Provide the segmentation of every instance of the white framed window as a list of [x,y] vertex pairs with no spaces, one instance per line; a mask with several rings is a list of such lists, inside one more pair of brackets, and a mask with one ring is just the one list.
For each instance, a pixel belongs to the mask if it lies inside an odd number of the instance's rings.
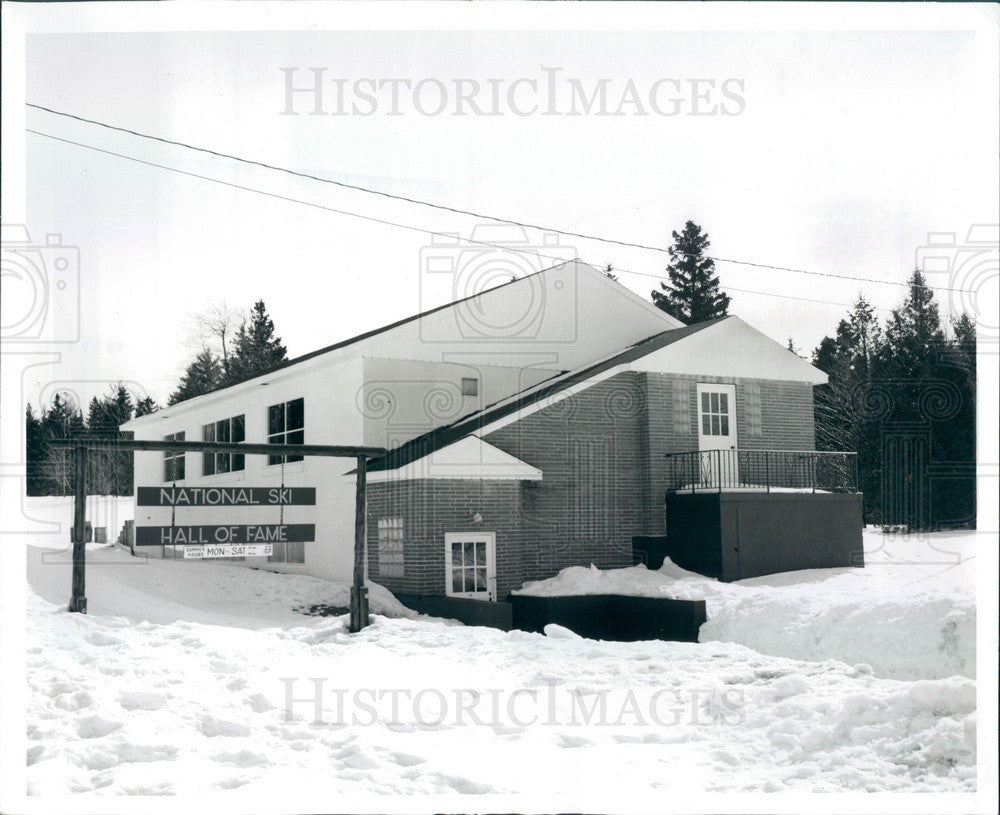
[[[178,451],[170,450],[164,452],[164,482],[171,482],[185,479],[185,451]],[[181,431],[176,433],[168,435],[164,437],[164,441],[185,441],[185,432]]]
[[[245,441],[245,415],[241,415],[204,425],[202,429],[203,441],[211,441],[239,443]],[[203,457],[203,475],[210,475],[244,470],[245,464],[245,457],[241,454],[218,453],[204,452]]]
[[730,436],[729,424],[730,420],[729,396],[728,392],[704,391],[700,393],[701,403],[701,417],[702,427],[701,432],[703,436]]
[[[268,407],[268,444],[304,444],[304,398],[300,398]],[[268,465],[301,461],[305,458],[300,455],[272,455],[268,456]]]
[[446,564],[445,587],[447,596],[464,597],[485,600],[496,600],[495,532],[466,532],[464,533],[445,533],[445,558]]

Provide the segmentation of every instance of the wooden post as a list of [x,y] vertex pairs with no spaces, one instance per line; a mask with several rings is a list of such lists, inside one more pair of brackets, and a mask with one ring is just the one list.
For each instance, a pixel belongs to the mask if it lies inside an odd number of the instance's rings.
[[69,612],[87,613],[87,600],[85,594],[85,547],[87,451],[85,446],[80,445],[74,448],[74,520],[72,534],[72,582],[71,597],[68,608]]
[[366,473],[367,461],[364,456],[357,456],[355,537],[353,583],[351,590],[349,631],[354,634],[369,625],[367,589],[364,585],[364,558],[366,542]]

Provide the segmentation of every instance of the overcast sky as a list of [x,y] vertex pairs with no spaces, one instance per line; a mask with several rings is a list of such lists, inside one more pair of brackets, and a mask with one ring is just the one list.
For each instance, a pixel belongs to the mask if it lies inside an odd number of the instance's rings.
[[[906,280],[929,233],[955,233],[961,245],[971,225],[999,222],[995,80],[986,73],[996,41],[980,31],[718,32],[322,32],[35,35],[27,41],[27,101],[151,134],[392,193],[571,231],[664,247],[689,218],[705,227],[717,256],[896,283]],[[25,398],[51,393],[53,382],[127,380],[164,402],[193,351],[185,342],[192,314],[224,299],[238,307],[263,298],[292,357],[437,304],[443,293],[422,286],[421,250],[431,239],[419,229],[471,234],[477,219],[376,197],[147,141],[31,109],[26,126],[53,136],[180,170],[186,175],[34,134],[27,135],[27,222],[36,243],[52,232],[80,249],[81,342],[60,346],[61,362],[25,375]],[[783,343],[790,337],[807,353],[835,326],[859,291],[884,310],[900,304],[905,288],[722,263],[717,268],[733,312]],[[553,248],[536,229],[522,235],[539,252],[616,265],[622,283],[647,298],[655,278],[666,262],[659,253],[563,236]],[[312,84],[311,67],[323,67],[324,115],[313,115],[314,97],[297,93],[288,116],[284,68],[293,68],[296,86]],[[585,111],[576,88],[589,94],[606,79],[604,115]],[[456,79],[479,91],[457,116]],[[408,229],[335,213],[332,208],[413,227]],[[189,175],[200,174],[269,194],[244,190]],[[388,79],[376,93],[355,81]],[[942,273],[933,284],[966,286]],[[525,270],[550,265],[528,255]],[[441,87],[447,109],[437,115]]]

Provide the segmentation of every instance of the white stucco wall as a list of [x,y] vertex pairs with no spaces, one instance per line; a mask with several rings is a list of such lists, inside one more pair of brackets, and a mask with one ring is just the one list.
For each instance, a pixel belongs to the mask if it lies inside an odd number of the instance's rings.
[[[405,441],[452,422],[552,377],[556,373],[549,368],[529,367],[523,368],[467,363],[455,363],[369,358],[364,361],[364,390],[356,400],[364,418],[364,443],[371,446],[394,447]],[[462,396],[461,385],[463,378],[477,379],[478,396]]]
[[[363,444],[363,421],[353,401],[342,396],[356,393],[361,388],[363,361],[354,359],[332,364],[317,364],[249,390],[223,391],[215,398],[198,400],[198,404],[151,421],[136,429],[137,439],[157,439],[182,430],[189,441],[202,441],[202,425],[244,413],[247,442],[263,443],[267,441],[267,406],[304,397],[306,444]],[[353,561],[354,479],[343,475],[355,465],[353,459],[309,457],[303,461],[284,465],[284,485],[316,488],[317,502],[315,507],[285,507],[283,519],[286,523],[316,523],[316,541],[305,544],[305,564],[268,564],[265,558],[249,558],[247,563],[281,571],[302,572],[332,579],[346,579]],[[246,456],[244,471],[203,477],[201,453],[186,453],[186,478],[176,483],[181,486],[279,486],[282,482],[282,466],[267,464],[267,456]],[[175,524],[279,523],[279,510],[273,507],[207,508],[189,507],[175,510]],[[163,453],[142,452],[135,454],[136,486],[163,486]],[[135,507],[136,525],[170,525],[170,507]]]

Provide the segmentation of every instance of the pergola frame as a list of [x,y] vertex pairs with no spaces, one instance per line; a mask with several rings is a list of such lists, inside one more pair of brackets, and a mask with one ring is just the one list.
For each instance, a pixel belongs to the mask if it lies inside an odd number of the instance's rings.
[[107,439],[80,437],[69,439],[57,439],[50,442],[51,447],[72,449],[74,456],[73,480],[74,520],[72,533],[73,561],[71,599],[68,608],[69,612],[86,613],[87,605],[85,590],[85,539],[87,450],[92,449],[140,452],[215,452],[248,455],[285,455],[351,458],[356,460],[355,540],[349,630],[354,634],[369,624],[367,590],[364,584],[364,554],[366,542],[366,477],[368,460],[386,455],[387,449],[367,446],[274,444],[249,443]]

